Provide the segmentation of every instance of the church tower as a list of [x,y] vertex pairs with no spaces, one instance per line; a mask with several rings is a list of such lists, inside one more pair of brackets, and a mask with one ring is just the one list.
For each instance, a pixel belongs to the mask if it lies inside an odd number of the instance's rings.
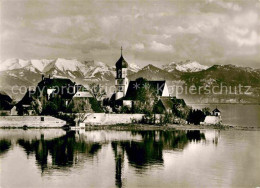
[[122,52],[122,46],[121,48],[121,56],[117,62],[116,63],[116,76],[115,81],[116,93],[116,97],[115,95],[116,100],[117,100],[125,96],[126,94],[129,82],[127,76],[127,72],[128,64],[123,57]]

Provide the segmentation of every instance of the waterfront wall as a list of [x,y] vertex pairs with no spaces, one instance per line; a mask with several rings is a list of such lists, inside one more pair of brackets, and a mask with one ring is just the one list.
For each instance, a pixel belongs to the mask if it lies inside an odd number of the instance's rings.
[[61,127],[65,125],[66,125],[66,121],[50,116],[0,116],[0,128],[7,127],[22,127],[24,126],[38,128],[54,128]]
[[87,114],[87,119],[83,122],[88,125],[101,125],[118,124],[126,124],[134,122],[132,121],[134,120],[139,121],[143,119],[144,114],[115,114],[97,113],[93,113],[91,114]]
[[210,125],[214,125],[219,124],[222,122],[221,116],[206,116],[205,121],[204,119],[204,124]]

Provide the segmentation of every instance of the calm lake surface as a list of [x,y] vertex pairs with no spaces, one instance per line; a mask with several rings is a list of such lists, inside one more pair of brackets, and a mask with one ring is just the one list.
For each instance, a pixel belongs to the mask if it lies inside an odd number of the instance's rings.
[[188,104],[191,106],[195,109],[201,109],[205,107],[208,107],[212,110],[216,108],[217,107],[221,112],[221,113],[223,124],[246,127],[260,127],[260,105],[239,104],[192,104]]
[[115,131],[109,130],[65,132],[59,129],[40,130],[34,129],[25,130],[17,129],[0,129],[0,187],[123,187],[236,187],[260,187],[260,131],[216,130],[199,130],[153,131]]

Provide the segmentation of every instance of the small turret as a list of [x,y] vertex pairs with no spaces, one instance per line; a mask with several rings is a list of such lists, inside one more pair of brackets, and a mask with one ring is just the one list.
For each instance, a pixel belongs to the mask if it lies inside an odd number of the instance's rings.
[[220,116],[221,114],[220,110],[216,107],[212,112],[212,115],[215,116]]

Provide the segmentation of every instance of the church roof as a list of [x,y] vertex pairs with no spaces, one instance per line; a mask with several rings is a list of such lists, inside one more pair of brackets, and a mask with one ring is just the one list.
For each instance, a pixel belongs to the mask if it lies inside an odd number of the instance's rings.
[[126,68],[128,67],[128,64],[125,59],[124,59],[122,55],[121,56],[117,62],[116,63],[116,67],[117,69]]
[[126,94],[126,97],[125,95],[124,100],[137,100],[138,96],[138,91],[140,91],[142,89],[149,89],[149,91],[154,92],[158,96],[162,96],[163,91],[165,86],[166,81],[145,81],[144,84],[142,84],[137,81],[130,81],[129,84]]
[[116,67],[117,69],[126,68],[128,67],[128,64],[124,58],[123,59],[122,50],[123,50],[121,46],[121,56],[117,62],[116,63]]
[[174,105],[173,101],[171,97],[163,97],[160,99],[162,103],[166,110],[172,110]]

